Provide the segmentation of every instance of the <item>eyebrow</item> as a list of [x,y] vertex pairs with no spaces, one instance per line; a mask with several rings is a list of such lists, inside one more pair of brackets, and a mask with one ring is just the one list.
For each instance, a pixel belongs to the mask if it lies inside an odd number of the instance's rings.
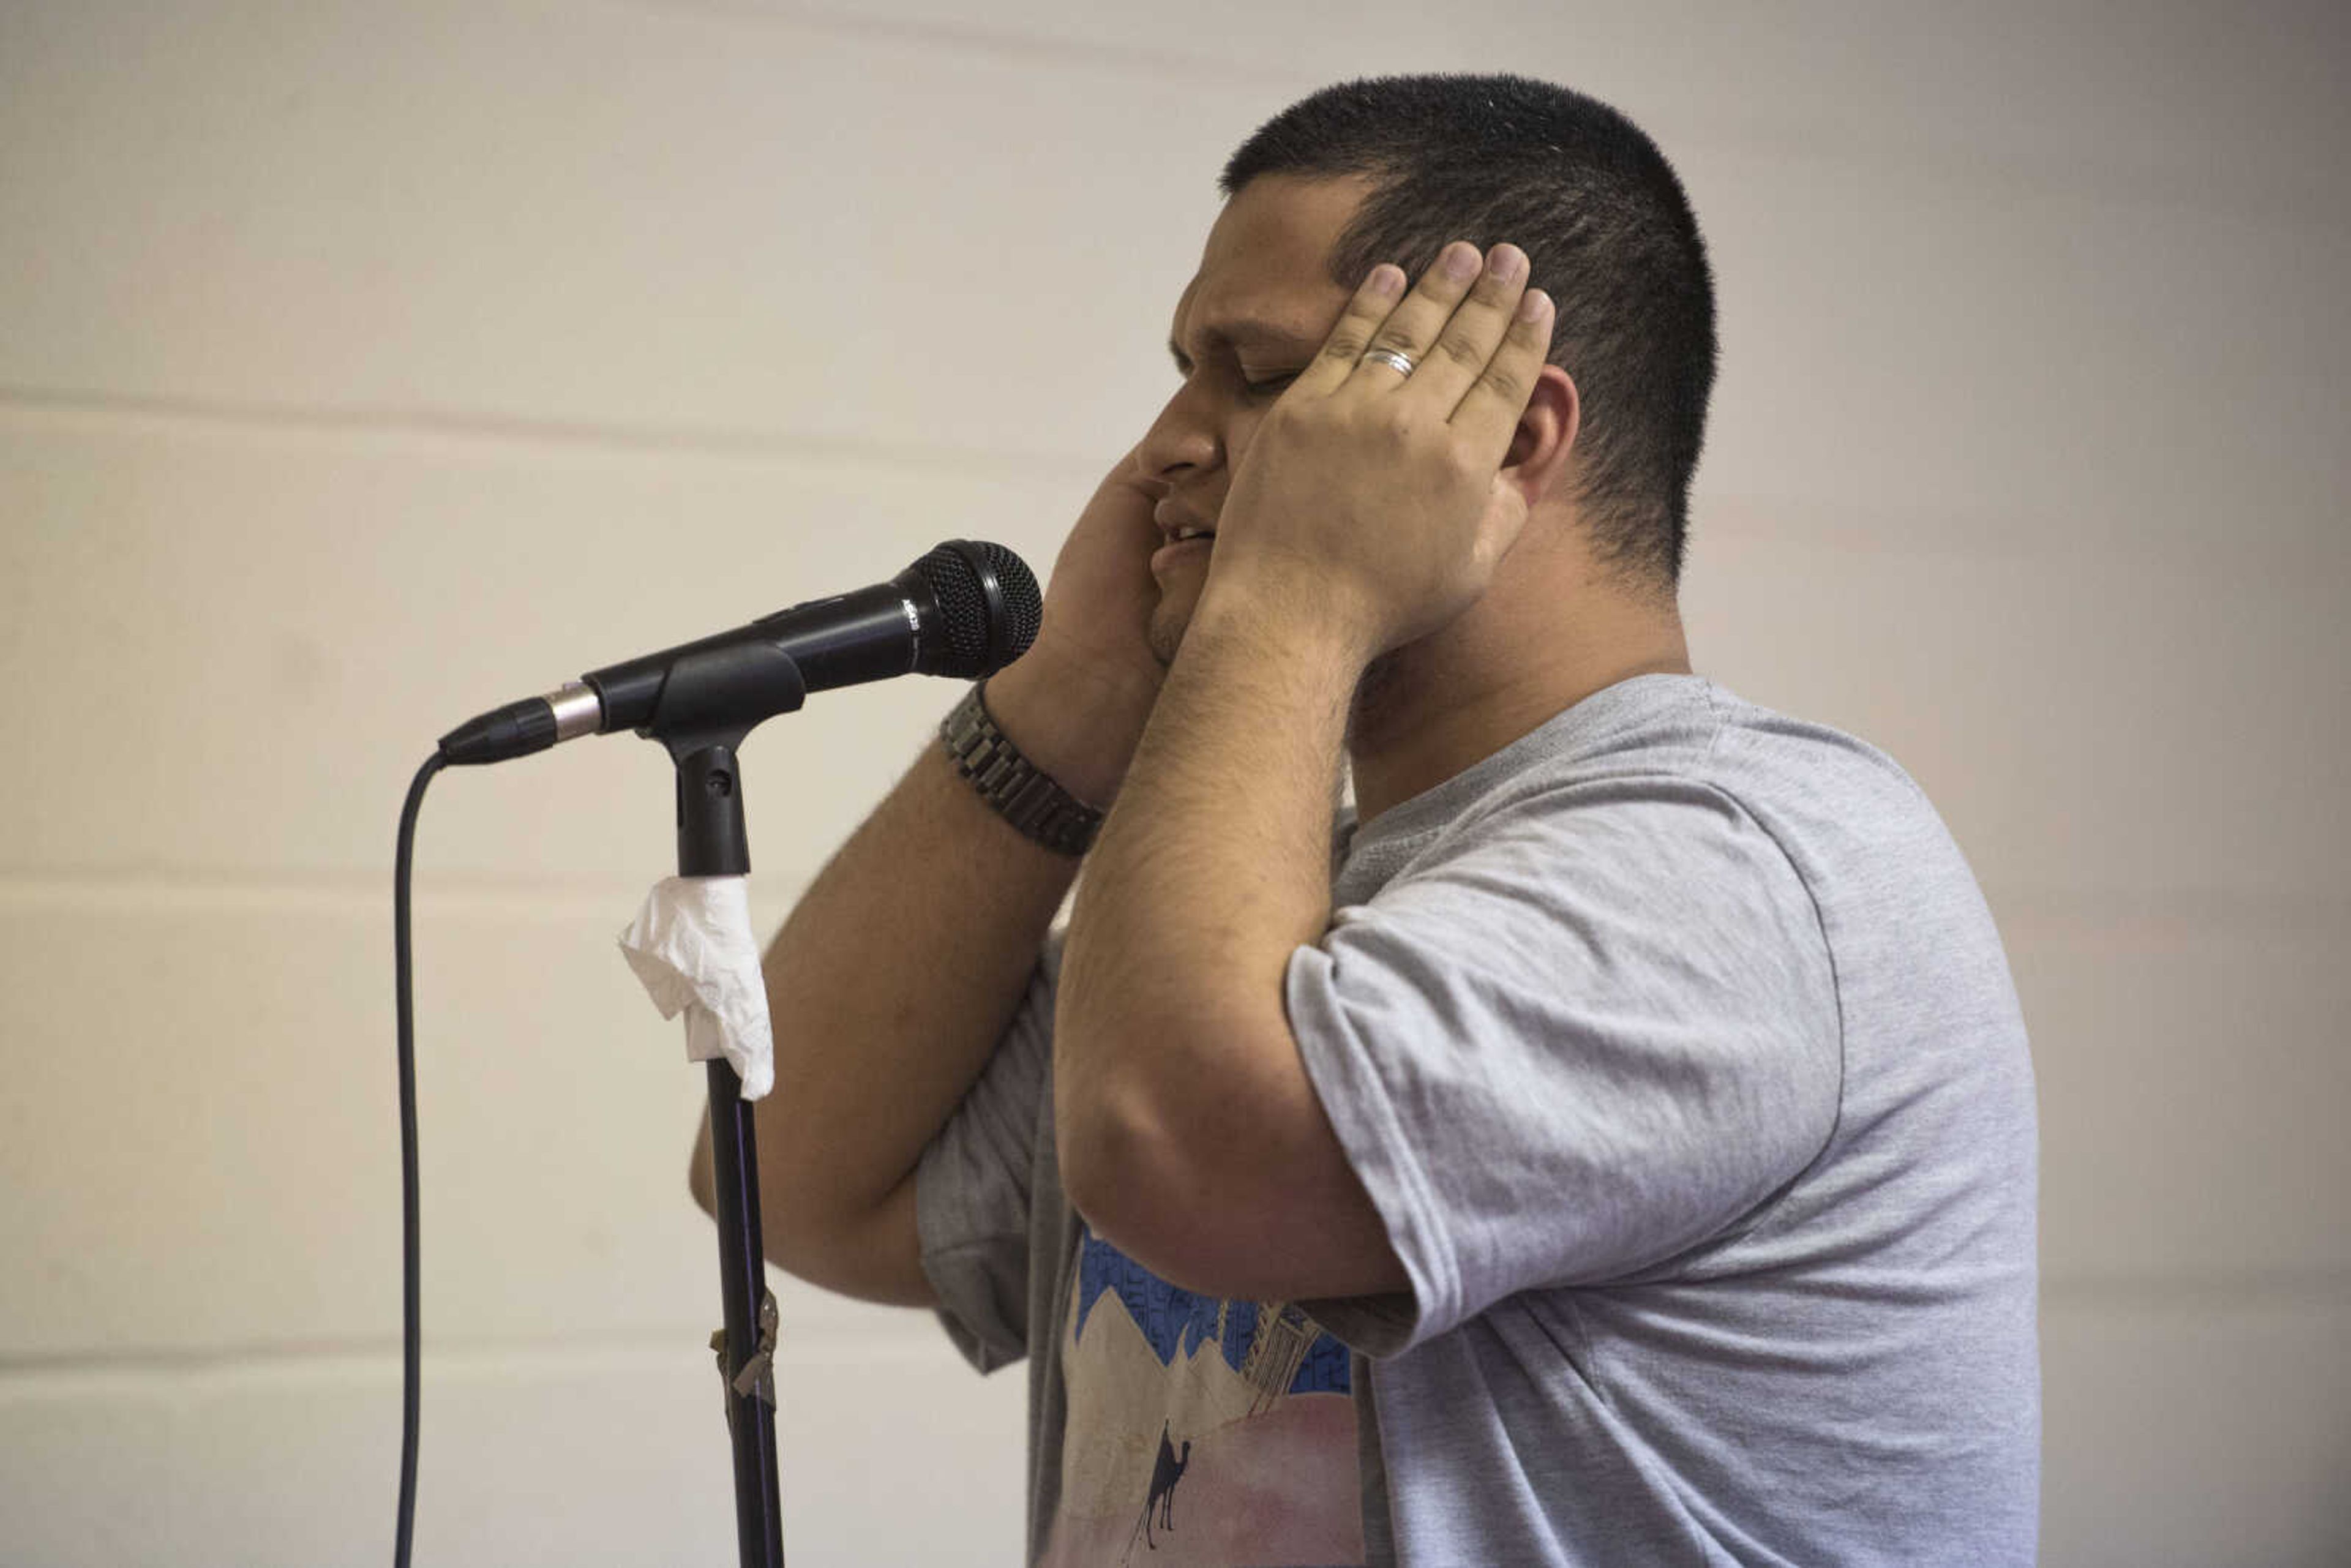
[[[1311,338],[1265,321],[1244,319],[1204,328],[1199,334],[1205,351],[1228,350],[1258,346],[1277,349],[1309,350],[1322,340],[1319,337]],[[1188,372],[1192,366],[1191,361],[1171,334],[1166,346],[1178,372]]]

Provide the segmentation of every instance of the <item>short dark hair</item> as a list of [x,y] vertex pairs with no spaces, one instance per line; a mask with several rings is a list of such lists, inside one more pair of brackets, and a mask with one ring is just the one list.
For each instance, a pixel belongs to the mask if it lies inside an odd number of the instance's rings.
[[1580,495],[1603,558],[1669,588],[1677,582],[1684,556],[1689,485],[1698,459],[1717,354],[1711,275],[1695,218],[1677,174],[1650,139],[1614,109],[1575,91],[1517,76],[1430,75],[1363,79],[1328,87],[1282,110],[1242,143],[1223,170],[1219,187],[1228,198],[1261,175],[1370,176],[1375,184],[1332,252],[1329,275],[1351,290],[1377,262],[1394,261],[1416,277],[1450,240],[1518,244],[1531,258],[1530,286],[1547,288],[1558,306],[1550,360],[1574,377],[1582,400]]

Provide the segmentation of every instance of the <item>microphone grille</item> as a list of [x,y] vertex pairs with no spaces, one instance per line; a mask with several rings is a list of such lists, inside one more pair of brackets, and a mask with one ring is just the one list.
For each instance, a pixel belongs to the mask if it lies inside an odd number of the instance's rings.
[[914,570],[928,586],[939,608],[938,632],[944,647],[935,665],[925,660],[929,673],[959,678],[978,678],[1017,660],[1031,645],[1041,623],[1041,595],[1031,570],[1014,551],[996,543],[957,540],[940,544],[916,563]]
[[1041,627],[1041,595],[1037,580],[1026,562],[1015,552],[998,544],[984,542],[977,545],[1001,588],[1006,650],[998,666],[1014,662],[1029,650]]

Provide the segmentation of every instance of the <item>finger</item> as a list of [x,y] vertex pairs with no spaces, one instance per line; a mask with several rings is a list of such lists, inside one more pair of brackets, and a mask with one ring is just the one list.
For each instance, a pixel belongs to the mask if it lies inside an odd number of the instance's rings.
[[[1389,392],[1422,373],[1423,362],[1447,322],[1479,277],[1483,257],[1476,246],[1458,240],[1446,246],[1411,291],[1374,331],[1357,358],[1357,365],[1347,384],[1375,392]],[[1376,355],[1399,354],[1416,366],[1409,375],[1400,367]],[[1473,371],[1464,376],[1442,406],[1450,410]]]
[[1527,408],[1549,351],[1555,317],[1552,300],[1541,289],[1525,290],[1503,333],[1501,344],[1464,393],[1450,420],[1452,425],[1497,453],[1506,451],[1518,423]]
[[1292,392],[1301,390],[1311,395],[1326,395],[1348,380],[1372,337],[1394,309],[1404,289],[1405,276],[1399,267],[1384,263],[1373,268],[1345,307],[1317,354],[1292,382]]
[[1449,417],[1486,370],[1504,342],[1514,313],[1525,290],[1529,273],[1527,256],[1516,246],[1497,245],[1484,256],[1482,267],[1428,348],[1410,380],[1410,393]]

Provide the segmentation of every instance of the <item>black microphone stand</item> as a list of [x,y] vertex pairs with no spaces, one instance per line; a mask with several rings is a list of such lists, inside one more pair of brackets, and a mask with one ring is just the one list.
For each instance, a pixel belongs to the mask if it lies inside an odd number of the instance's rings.
[[[732,1447],[739,1560],[745,1568],[784,1568],[772,1367],[778,1321],[775,1301],[766,1287],[754,1117],[732,1066],[721,1057],[706,1063],[725,1328],[711,1342],[718,1355]],[[794,661],[769,643],[749,643],[687,653],[674,662],[653,716],[638,732],[664,745],[675,767],[678,872],[681,876],[743,875],[750,870],[737,748],[751,728],[768,716],[800,707],[806,685]]]
[[[813,678],[819,689],[907,673],[981,676],[1020,657],[1036,635],[1042,604],[1033,576],[1019,557],[1000,545],[950,539],[884,585],[781,611],[739,630],[597,671],[556,693],[492,709],[442,737],[436,758],[418,778],[403,811],[396,896],[406,1213],[410,1218],[406,1419],[396,1560],[405,1563],[413,1485],[416,1340],[413,1113],[407,1017],[406,850],[423,786],[439,765],[490,763],[535,752],[576,736],[627,727],[664,746],[674,763],[678,873],[683,877],[737,876],[749,872],[737,748],[764,719],[801,707]],[[778,1312],[766,1284],[754,1120],[734,1069],[722,1058],[706,1063],[725,1327],[715,1337],[733,1451],[739,1557],[746,1568],[783,1568],[772,1372]]]

